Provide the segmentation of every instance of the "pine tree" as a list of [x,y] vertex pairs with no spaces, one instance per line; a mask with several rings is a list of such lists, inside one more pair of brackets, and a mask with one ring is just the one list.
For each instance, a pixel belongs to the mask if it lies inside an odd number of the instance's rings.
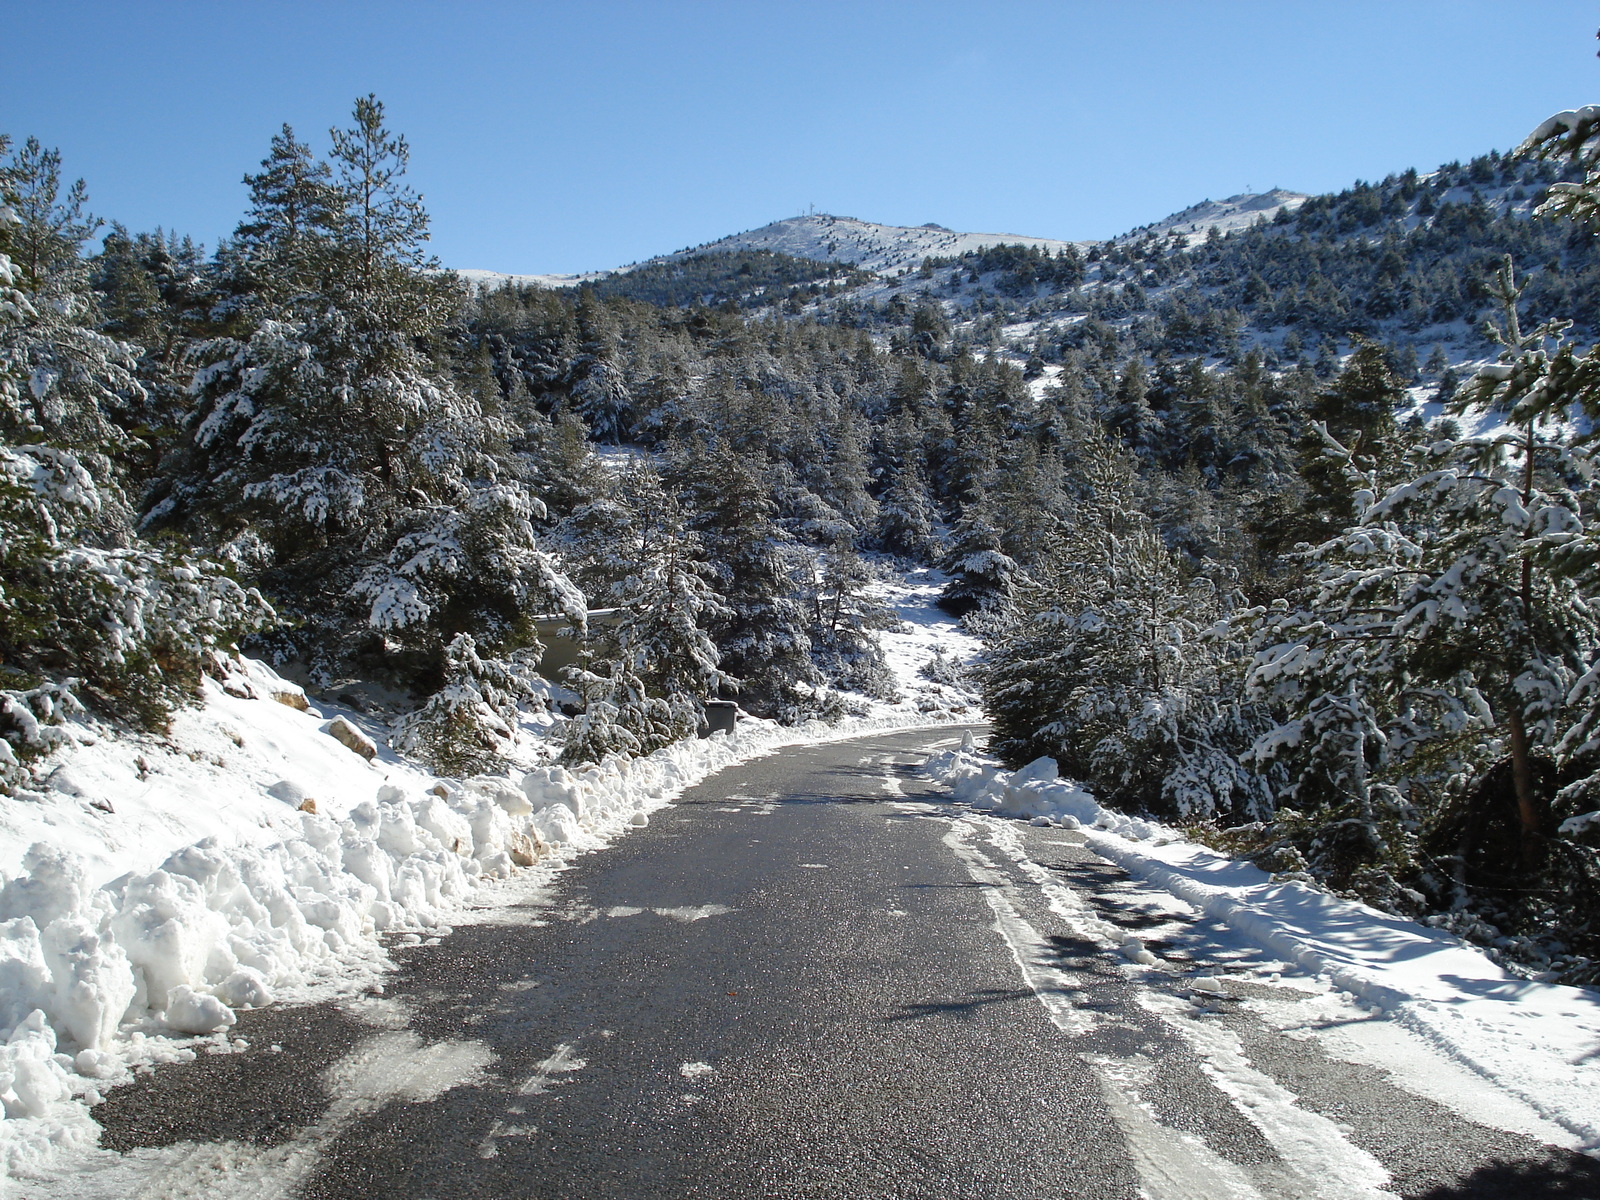
[[296,139],[292,128],[286,123],[272,141],[259,173],[244,176],[253,203],[222,257],[232,309],[247,303],[258,317],[289,315],[309,303],[321,292],[332,266],[333,246],[347,217],[344,197],[333,182],[330,166],[314,158],[309,147]]
[[1268,550],[1283,550],[1300,542],[1319,544],[1350,524],[1356,515],[1354,478],[1399,455],[1404,447],[1396,440],[1395,407],[1404,391],[1390,369],[1382,347],[1360,341],[1331,385],[1312,398],[1305,414],[1305,428],[1298,443],[1299,473],[1305,489],[1298,510],[1283,515],[1267,533]]
[[818,709],[820,676],[812,662],[805,613],[797,597],[792,573],[803,553],[774,521],[776,507],[754,461],[721,443],[680,450],[669,465],[668,481],[683,499],[715,574],[714,585],[727,609],[714,622],[711,630],[721,656],[721,666],[737,683],[743,705],[756,714],[792,721],[811,715]]
[[1267,781],[1238,762],[1261,717],[1240,697],[1225,646],[1206,635],[1226,609],[1214,583],[1202,577],[1186,579],[1147,517],[1129,503],[1135,492],[1131,462],[1110,445],[1084,465],[1080,501],[1062,533],[1018,594],[1014,612],[998,623],[980,679],[996,733],[992,745],[1005,760],[1017,763],[1050,754],[1066,772],[1088,782],[1104,800],[1127,809],[1190,818],[1224,814],[1255,819],[1271,809]]
[[595,296],[592,289],[584,288],[580,294],[576,310],[580,346],[568,369],[568,389],[574,411],[583,419],[595,440],[616,444],[630,432],[632,418],[632,400],[619,364],[620,350],[604,306]]
[[[1576,452],[1562,428],[1586,370],[1560,340],[1563,322],[1522,331],[1509,264],[1497,284],[1505,315],[1501,362],[1485,368],[1464,388],[1458,406],[1504,413],[1505,427],[1478,438],[1440,438],[1411,452],[1401,482],[1379,487],[1376,465],[1348,453],[1328,460],[1343,468],[1358,517],[1346,530],[1302,555],[1316,578],[1302,593],[1247,617],[1257,649],[1250,682],[1257,695],[1287,706],[1291,718],[1258,746],[1257,757],[1289,766],[1288,800],[1342,820],[1349,835],[1338,851],[1346,862],[1402,871],[1410,859],[1402,826],[1415,818],[1408,803],[1431,793],[1436,807],[1465,779],[1486,779],[1495,760],[1505,757],[1522,865],[1531,870],[1541,861],[1551,829],[1549,763],[1584,740],[1567,703],[1583,695],[1579,679],[1600,648],[1600,624],[1584,594],[1586,535],[1594,520],[1586,452]],[[1477,800],[1494,804],[1500,797],[1479,791]]]
[[940,543],[935,531],[937,513],[919,462],[913,457],[895,472],[879,504],[878,517],[878,541],[886,552],[917,562],[926,562],[940,555]]
[[898,699],[894,679],[873,632],[899,626],[895,614],[873,596],[874,576],[846,537],[842,536],[827,550],[817,555],[810,585],[802,591],[810,611],[810,635],[813,659],[833,687],[885,700]]
[[1001,550],[1001,528],[988,504],[979,503],[969,506],[952,529],[949,548],[940,568],[952,578],[941,593],[938,605],[953,615],[964,616],[975,613],[998,615],[1005,611],[1011,600],[1021,572],[1017,562]]
[[[99,319],[80,245],[97,223],[83,215],[86,192],[81,180],[61,195],[59,155],[31,141],[0,168],[0,789],[9,794],[25,777],[26,763],[63,743],[62,721],[91,707],[104,716],[158,729],[173,709],[196,698],[201,671],[218,669],[234,638],[266,624],[273,614],[259,596],[175,547],[158,551],[137,542],[116,459],[132,440],[106,416],[141,402],[134,348],[98,332]],[[0,156],[10,148],[0,137]]]
[[523,709],[543,710],[543,694],[533,670],[537,653],[515,652],[503,658],[479,656],[474,638],[463,632],[453,638],[443,653],[443,682],[417,710],[400,717],[390,741],[397,750],[416,756],[437,772],[458,777],[503,770],[505,759],[515,752],[519,740],[518,723]]
[[444,676],[446,646],[460,633],[470,634],[480,657],[532,645],[525,617],[555,608],[582,618],[582,597],[536,542],[533,522],[544,517],[528,457],[513,454],[517,431],[460,389],[441,367],[441,334],[458,296],[423,251],[428,215],[404,180],[410,149],[383,125],[383,106],[370,96],[356,102],[352,127],[332,132],[332,168],[308,161],[308,153],[285,130],[252,184],[253,211],[234,243],[251,287],[232,332],[199,347],[189,459],[173,490],[146,518],[151,526],[176,524],[212,542],[282,599],[301,626],[278,637],[274,653],[306,658],[318,680],[357,670],[428,691]]

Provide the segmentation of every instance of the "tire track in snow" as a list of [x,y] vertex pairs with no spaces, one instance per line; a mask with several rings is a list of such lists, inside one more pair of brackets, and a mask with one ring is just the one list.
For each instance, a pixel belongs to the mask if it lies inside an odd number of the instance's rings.
[[1050,1019],[1061,1031],[1075,1036],[1090,1032],[1099,1022],[1073,1005],[1070,996],[1083,990],[1080,980],[1054,963],[1056,955],[1048,943],[1020,913],[1011,900],[1016,885],[975,845],[975,823],[968,817],[956,820],[943,840],[965,867],[970,878],[981,886],[983,896],[994,915],[994,928],[1005,940],[1025,982],[1040,1001]]
[[[1084,1056],[1099,1079],[1149,1200],[1251,1200],[1258,1197],[1281,1197],[1285,1200],[1372,1200],[1393,1195],[1383,1188],[1391,1176],[1378,1160],[1350,1142],[1336,1122],[1296,1105],[1294,1095],[1248,1063],[1233,1036],[1187,1016],[1176,999],[1143,990],[1140,1005],[1169,1027],[1194,1051],[1207,1078],[1277,1152],[1283,1167],[1239,1167],[1218,1155],[1197,1138],[1162,1125],[1138,1098],[1136,1072],[1130,1061]],[[1120,931],[1097,915],[1073,890],[1058,883],[1029,854],[1012,824],[987,817],[961,816],[943,839],[978,884],[996,917],[995,927],[1011,949],[1024,979],[1058,1029],[1075,1036],[1090,1032],[1101,1021],[1073,1008],[1070,997],[1082,989],[1073,976],[1054,963],[1049,945],[1013,902],[1023,888],[977,845],[984,839],[1000,858],[1008,859],[1077,937],[1104,950],[1122,970],[1128,969],[1120,956]]]

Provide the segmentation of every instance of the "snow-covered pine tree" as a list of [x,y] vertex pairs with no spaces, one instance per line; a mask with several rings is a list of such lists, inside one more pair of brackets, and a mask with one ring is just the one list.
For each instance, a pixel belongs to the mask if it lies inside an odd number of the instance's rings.
[[1225,643],[1210,634],[1224,611],[1217,587],[1208,577],[1185,578],[1151,521],[1129,501],[1138,493],[1132,462],[1120,448],[1107,442],[1099,454],[1087,455],[1077,489],[1082,497],[1028,580],[1018,590],[1013,611],[998,622],[980,676],[997,753],[1013,764],[1049,754],[1065,771],[1090,783],[1103,799],[1121,807],[1186,818],[1226,815],[1255,819],[1270,810],[1266,780],[1238,763],[1261,718],[1242,701]]
[[942,548],[936,532],[938,513],[932,500],[919,457],[907,454],[904,462],[892,475],[889,485],[879,502],[878,517],[878,542],[886,552],[915,562],[927,562],[938,557]]
[[823,703],[820,675],[811,659],[806,617],[792,575],[805,554],[774,520],[776,507],[759,465],[721,442],[678,447],[665,472],[670,487],[680,495],[715,575],[713,584],[726,607],[711,629],[721,656],[721,668],[737,681],[742,703],[757,714],[794,722],[815,713]]
[[[194,700],[201,673],[243,633],[263,626],[273,615],[260,596],[174,547],[158,551],[136,541],[114,456],[128,449],[131,439],[106,416],[142,402],[134,348],[102,334],[81,246],[96,224],[82,213],[86,195],[81,180],[61,194],[59,155],[32,140],[0,167],[0,790],[8,794],[26,777],[26,763],[64,741],[63,720],[91,706],[102,715],[157,729],[175,706]],[[10,147],[0,136],[0,156]]]
[[1298,443],[1299,474],[1304,486],[1299,507],[1282,515],[1268,531],[1267,544],[1274,549],[1287,549],[1301,542],[1319,545],[1355,520],[1351,464],[1358,474],[1371,471],[1381,461],[1394,458],[1404,449],[1396,440],[1395,409],[1404,389],[1391,371],[1383,347],[1359,340],[1344,366],[1329,386],[1313,396],[1305,414],[1305,426]]
[[687,528],[684,510],[648,462],[634,461],[614,474],[609,490],[580,509],[568,523],[574,553],[591,592],[610,613],[603,627],[592,631],[584,666],[573,673],[572,684],[585,699],[586,710],[570,731],[563,754],[567,761],[596,761],[608,753],[640,754],[692,734],[701,718],[702,702],[734,686],[720,668],[720,654],[707,629],[728,612],[711,585],[712,569],[704,560],[697,536]]
[[568,368],[568,392],[573,409],[583,419],[595,440],[615,444],[629,434],[632,418],[632,400],[620,365],[621,349],[604,303],[597,298],[591,288],[581,290],[576,310],[578,345]]
[[873,574],[846,536],[840,536],[828,550],[816,555],[812,577],[804,592],[811,617],[810,631],[813,658],[833,687],[891,701],[897,698],[895,683],[873,631],[898,627],[896,614],[872,596]]
[[1010,603],[1021,573],[1018,564],[1001,549],[1001,528],[989,505],[981,501],[967,507],[955,524],[941,569],[951,576],[938,601],[940,607],[958,617],[976,613],[986,616],[1000,616]]
[[[1288,719],[1259,742],[1255,757],[1287,768],[1286,802],[1320,815],[1313,865],[1330,877],[1356,887],[1363,871],[1380,893],[1411,870],[1415,824],[1486,828],[1459,810],[1506,805],[1504,828],[1520,848],[1500,868],[1534,870],[1545,856],[1555,756],[1571,723],[1566,704],[1600,645],[1600,626],[1574,556],[1595,521],[1589,455],[1571,445],[1569,426],[1575,358],[1560,338],[1565,322],[1522,331],[1509,263],[1499,276],[1501,362],[1484,368],[1458,393],[1457,410],[1494,413],[1505,423],[1479,437],[1443,438],[1414,448],[1385,486],[1376,463],[1361,461],[1325,432],[1328,464],[1342,466],[1359,518],[1345,530],[1301,555],[1315,578],[1302,592],[1240,618],[1257,648],[1249,682],[1256,696],[1287,708]],[[1456,855],[1480,855],[1483,845],[1451,846]]]
[[369,96],[356,102],[352,127],[333,131],[333,169],[314,163],[286,129],[251,182],[253,206],[234,253],[249,268],[230,276],[256,289],[239,298],[237,327],[200,349],[190,462],[168,498],[149,515],[150,524],[179,523],[213,541],[282,600],[300,624],[273,643],[275,654],[307,660],[315,680],[360,671],[428,692],[449,675],[446,647],[460,633],[470,634],[479,659],[535,645],[525,617],[555,609],[583,622],[583,597],[536,543],[533,524],[545,511],[530,489],[529,460],[507,453],[515,431],[455,385],[434,351],[459,298],[449,277],[435,273],[423,249],[428,215],[405,182],[408,145],[384,126],[382,105]]
[[221,316],[225,319],[243,307],[258,319],[314,311],[314,298],[331,272],[334,244],[347,217],[345,198],[334,183],[330,166],[314,157],[309,146],[299,141],[287,123],[272,140],[260,172],[243,177],[253,199],[250,210],[220,254],[217,267],[225,279]]
[[460,777],[504,769],[505,760],[516,751],[521,709],[542,707],[544,693],[535,672],[539,650],[537,646],[512,651],[501,657],[479,657],[473,636],[461,632],[450,641],[443,654],[443,682],[418,710],[401,716],[390,741],[396,749],[415,756],[440,773]]

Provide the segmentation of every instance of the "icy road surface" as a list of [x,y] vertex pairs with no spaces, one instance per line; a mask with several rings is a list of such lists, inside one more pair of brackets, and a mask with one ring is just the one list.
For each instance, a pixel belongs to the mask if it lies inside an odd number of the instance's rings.
[[764,1197],[1210,1200],[1600,1196],[1600,1163],[1562,1148],[1564,1131],[1321,981],[1294,972],[1180,902],[1087,851],[1083,835],[972,811],[917,774],[917,764],[960,734],[924,730],[793,749],[720,772],[605,853],[580,860],[548,894],[495,910],[439,941],[395,950],[401,965],[383,996],[346,1004],[247,1011],[235,1029],[249,1048],[165,1068],[113,1093],[95,1111],[107,1150],[51,1182],[19,1184],[22,1197],[485,1197]]

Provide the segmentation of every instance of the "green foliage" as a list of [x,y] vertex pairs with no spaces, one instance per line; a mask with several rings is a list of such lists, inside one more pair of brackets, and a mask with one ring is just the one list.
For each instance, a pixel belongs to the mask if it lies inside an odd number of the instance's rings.
[[601,299],[626,299],[663,307],[722,306],[730,303],[751,310],[795,298],[801,301],[865,281],[868,274],[839,264],[813,261],[766,250],[701,251],[681,258],[650,262],[605,276],[587,285]]
[[453,639],[444,652],[443,683],[418,710],[401,718],[390,741],[396,749],[412,754],[442,774],[461,777],[504,769],[505,758],[515,750],[518,738],[517,725],[522,710],[542,711],[543,699],[534,670],[535,654],[515,653],[504,659],[481,656],[471,635],[463,633]]

